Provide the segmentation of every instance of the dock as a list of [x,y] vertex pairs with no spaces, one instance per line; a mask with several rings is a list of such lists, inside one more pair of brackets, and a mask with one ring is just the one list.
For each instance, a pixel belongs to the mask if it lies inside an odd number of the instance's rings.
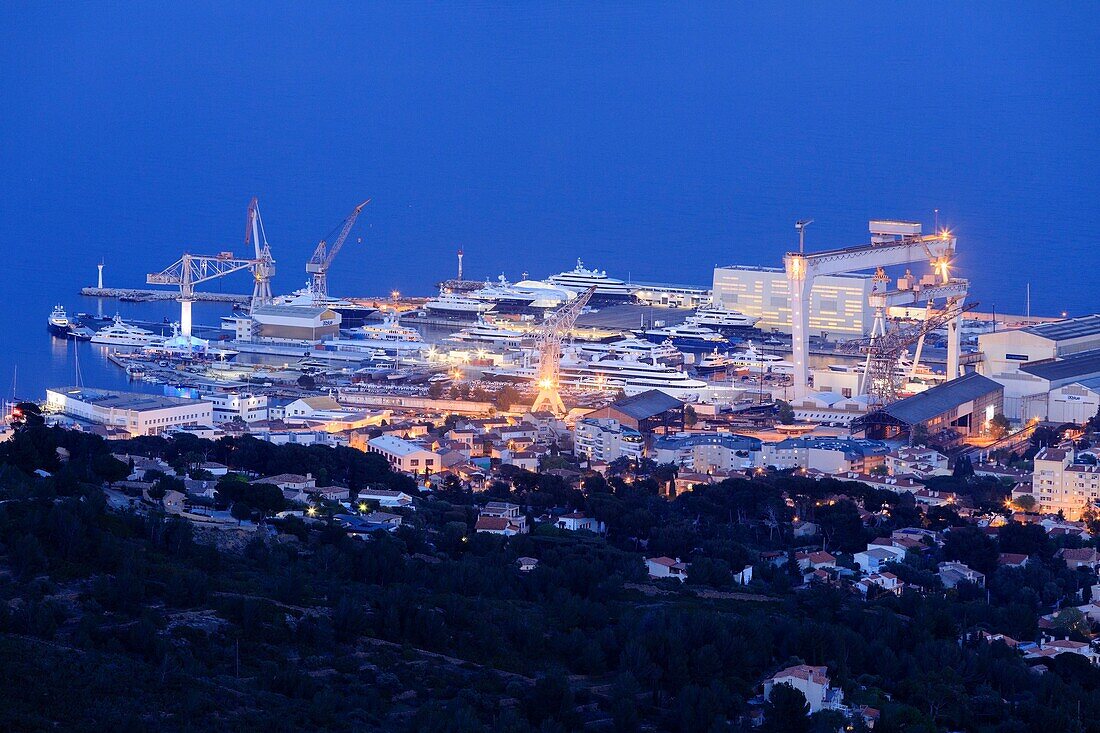
[[[112,298],[128,302],[174,301],[179,298],[179,291],[146,289],[85,287],[80,290],[80,295],[89,297]],[[231,303],[232,304],[248,304],[251,300],[251,295],[225,293],[195,292],[194,301]]]

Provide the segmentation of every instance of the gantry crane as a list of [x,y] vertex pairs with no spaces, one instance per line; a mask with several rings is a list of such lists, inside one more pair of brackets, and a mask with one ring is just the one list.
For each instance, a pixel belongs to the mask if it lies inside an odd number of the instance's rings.
[[274,261],[266,237],[259,211],[257,198],[253,196],[248,209],[248,221],[245,238],[245,247],[251,242],[254,246],[256,264],[252,268],[254,279],[254,285],[253,296],[251,301],[250,312],[259,306],[272,303],[271,280],[275,272]]
[[[186,253],[174,263],[160,272],[147,274],[147,284],[174,285],[180,287],[180,296],[178,300],[181,304],[180,335],[189,340],[192,334],[192,306],[196,285],[243,270],[253,270],[263,264],[259,260],[237,258],[230,252],[224,252],[215,256],[193,255]],[[256,288],[260,288],[260,283],[257,279]]]
[[920,341],[930,332],[956,321],[963,314],[977,307],[974,302],[964,304],[955,299],[949,299],[942,310],[934,311],[930,306],[925,319],[916,323],[872,332],[871,336],[846,342],[841,347],[842,351],[865,354],[867,358],[860,391],[870,396],[872,404],[877,407],[889,404],[897,400],[900,377],[898,370],[900,360],[907,352],[909,346]]
[[250,241],[254,244],[255,258],[238,258],[232,252],[226,251],[213,256],[185,254],[177,261],[160,272],[147,274],[147,284],[179,286],[180,292],[179,301],[181,305],[180,335],[189,341],[192,334],[192,307],[196,285],[244,270],[250,270],[253,275],[254,285],[250,311],[258,306],[271,303],[272,298],[270,281],[275,272],[274,263],[262,224],[257,200],[254,196],[248,207],[248,223],[245,240],[246,246]]
[[582,311],[587,304],[595,290],[594,285],[581,293],[574,299],[546,317],[541,326],[537,341],[537,347],[539,352],[538,393],[531,408],[532,413],[546,407],[556,415],[564,415],[566,411],[564,403],[559,392],[560,370],[563,342],[573,328]]
[[314,302],[319,303],[327,299],[327,271],[346,240],[355,222],[363,208],[372,200],[368,199],[359,205],[349,214],[338,228],[338,234],[330,246],[327,242],[327,238],[320,241],[305,266],[306,273],[312,277],[311,286]]

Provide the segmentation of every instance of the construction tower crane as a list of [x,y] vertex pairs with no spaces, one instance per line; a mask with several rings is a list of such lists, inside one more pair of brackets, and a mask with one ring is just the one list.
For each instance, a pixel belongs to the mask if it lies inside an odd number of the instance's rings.
[[327,242],[327,238],[320,241],[305,266],[306,273],[312,277],[311,285],[314,302],[318,303],[324,301],[327,297],[327,272],[331,264],[342,247],[362,209],[372,200],[368,199],[356,207],[345,219],[338,228],[338,234],[330,246]]
[[[888,405],[898,399],[899,376],[897,370],[899,362],[907,352],[909,346],[922,340],[925,335],[937,329],[956,321],[963,314],[977,307],[975,302],[965,304],[956,299],[949,299],[942,310],[933,311],[930,306],[925,320],[873,333],[870,337],[849,341],[841,345],[841,350],[850,353],[861,353],[867,356],[860,392],[869,395],[874,406]],[[954,375],[948,375],[948,379],[954,379]]]
[[178,300],[181,304],[180,335],[189,341],[192,334],[192,306],[196,285],[243,270],[254,270],[264,264],[260,260],[237,258],[230,252],[224,252],[215,256],[193,255],[186,253],[177,261],[160,272],[148,274],[146,283],[158,285],[174,285],[180,287],[180,296]]
[[569,334],[595,290],[594,285],[581,293],[574,299],[545,318],[536,341],[540,357],[537,384],[539,390],[531,409],[533,413],[543,408],[547,408],[557,416],[564,415],[566,411],[564,403],[559,393],[560,371],[563,341]]
[[267,305],[272,303],[271,280],[275,272],[274,261],[267,240],[259,210],[257,197],[253,197],[249,205],[248,210],[245,244],[246,248],[250,242],[254,245],[255,259],[256,263],[252,269],[254,280],[253,296],[250,305],[250,313],[258,306]]

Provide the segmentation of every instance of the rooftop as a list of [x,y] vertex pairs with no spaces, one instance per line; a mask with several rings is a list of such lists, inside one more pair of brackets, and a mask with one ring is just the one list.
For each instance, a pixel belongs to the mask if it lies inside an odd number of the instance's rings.
[[763,445],[759,439],[732,433],[699,433],[673,436],[661,436],[654,442],[654,448],[658,450],[663,449],[674,450],[688,448],[703,445],[718,445],[734,450],[759,451]]
[[1052,381],[1066,379],[1083,378],[1087,379],[1100,376],[1100,349],[1078,353],[1061,359],[1028,363],[1020,366],[1018,370],[1040,378]]
[[67,398],[110,409],[142,411],[204,404],[201,400],[165,396],[142,393],[119,392],[83,387],[70,386],[49,388],[47,392],[54,392]]
[[368,441],[368,445],[384,452],[400,456],[404,456],[414,453],[427,451],[427,449],[420,445],[391,435],[382,435]]
[[996,391],[1003,391],[1003,387],[996,382],[975,372],[941,384],[882,408],[881,412],[885,413],[908,425],[914,425],[922,423],[951,410],[966,402],[971,401]]
[[1025,332],[1036,335],[1056,341],[1062,341],[1096,335],[1100,337],[1100,314],[1084,316],[1031,326],[1021,329]]
[[683,407],[684,403],[660,390],[654,389],[614,402],[611,408],[635,419],[641,420],[659,415],[670,410]]

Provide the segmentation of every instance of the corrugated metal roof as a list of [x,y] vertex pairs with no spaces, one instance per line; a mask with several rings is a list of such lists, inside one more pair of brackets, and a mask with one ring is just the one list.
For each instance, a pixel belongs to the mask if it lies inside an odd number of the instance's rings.
[[669,410],[683,407],[684,403],[662,391],[654,389],[615,402],[611,408],[638,420],[642,420],[659,415]]
[[1100,335],[1100,314],[1089,315],[1026,327],[1023,331],[1056,341],[1066,340],[1093,335]]
[[1100,375],[1100,349],[1077,353],[1059,360],[1048,360],[1040,362],[1021,365],[1018,370],[1040,378],[1052,381],[1065,379],[1088,378]]
[[911,426],[924,422],[955,408],[964,403],[997,391],[1003,391],[1003,387],[995,381],[976,373],[969,373],[962,377],[949,381],[885,407],[881,411]]

